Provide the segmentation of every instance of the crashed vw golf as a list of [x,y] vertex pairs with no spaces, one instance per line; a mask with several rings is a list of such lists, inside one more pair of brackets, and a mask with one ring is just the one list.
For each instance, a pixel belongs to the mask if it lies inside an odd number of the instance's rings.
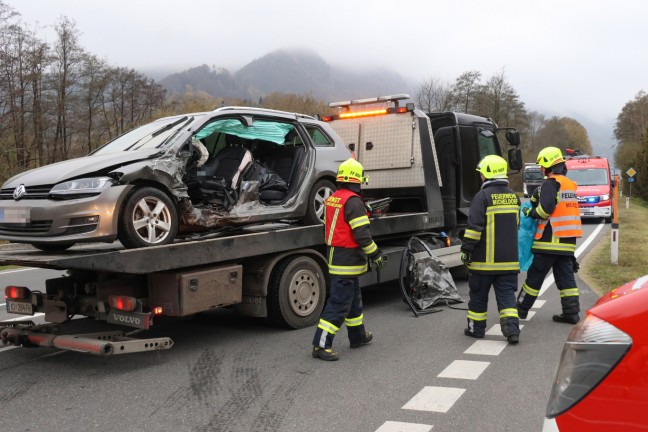
[[60,162],[21,173],[6,181],[0,191],[0,239],[21,243],[28,243],[42,250],[64,250],[76,243],[120,241],[127,249],[172,243],[177,237],[217,231],[244,225],[285,220],[315,224],[321,221],[324,200],[335,190],[334,181],[338,164],[350,157],[350,153],[336,133],[326,124],[306,115],[254,108],[224,107],[208,113],[196,113],[163,118],[130,131],[84,157]]

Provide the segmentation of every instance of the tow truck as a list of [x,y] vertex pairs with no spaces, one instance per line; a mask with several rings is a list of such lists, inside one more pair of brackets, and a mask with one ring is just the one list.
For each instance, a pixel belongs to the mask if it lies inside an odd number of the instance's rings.
[[[49,253],[18,245],[0,251],[0,265],[14,265],[67,271],[66,275],[45,280],[45,292],[22,285],[19,280],[4,289],[7,312],[28,317],[42,313],[45,323],[17,320],[0,322],[0,339],[4,344],[65,349],[103,356],[172,348],[174,342],[168,337],[141,338],[159,317],[182,318],[218,308],[228,307],[245,316],[264,317],[273,324],[289,328],[302,328],[316,324],[326,299],[327,273],[323,225],[301,226],[288,223],[273,223],[244,227],[197,240],[177,241],[173,244],[136,249],[124,249],[120,244],[76,246],[68,251]],[[464,229],[470,201],[480,187],[475,165],[486,154],[503,154],[497,135],[502,131],[513,148],[507,151],[511,170],[522,169],[518,132],[512,128],[499,129],[491,119],[459,113],[424,113],[409,102],[407,94],[332,103],[331,107],[339,109],[339,114],[324,117],[364,165],[371,182],[364,190],[369,201],[389,200],[389,208],[377,207],[372,213],[371,228],[374,239],[389,261],[381,271],[374,269],[360,277],[361,287],[397,280],[400,276],[403,253],[411,236],[434,237],[434,253],[448,267],[460,266],[460,238]]]

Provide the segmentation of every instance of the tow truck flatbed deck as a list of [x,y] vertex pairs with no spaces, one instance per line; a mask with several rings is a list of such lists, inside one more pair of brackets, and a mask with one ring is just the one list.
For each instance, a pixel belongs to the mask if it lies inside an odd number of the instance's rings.
[[[230,233],[216,238],[179,242],[169,245],[157,246],[138,249],[124,249],[120,243],[78,245],[66,251],[60,252],[44,252],[27,245],[11,244],[0,248],[0,265],[11,265],[62,270],[72,269],[134,274],[144,274],[238,260],[273,253],[323,245],[323,226],[303,226],[272,224],[273,225],[248,227],[234,234]],[[383,216],[372,220],[371,225],[372,234],[375,239],[385,238],[397,234],[421,232],[430,228],[428,213],[412,213]]]

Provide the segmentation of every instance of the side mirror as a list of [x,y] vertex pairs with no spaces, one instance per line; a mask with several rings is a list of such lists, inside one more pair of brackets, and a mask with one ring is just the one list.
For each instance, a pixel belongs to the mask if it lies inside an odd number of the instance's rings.
[[520,136],[518,131],[516,130],[508,130],[505,135],[506,138],[509,143],[510,144],[516,147],[520,146]]
[[[517,147],[508,150],[509,169],[511,170],[520,171],[523,166],[521,150]],[[519,134],[518,137],[519,139]]]

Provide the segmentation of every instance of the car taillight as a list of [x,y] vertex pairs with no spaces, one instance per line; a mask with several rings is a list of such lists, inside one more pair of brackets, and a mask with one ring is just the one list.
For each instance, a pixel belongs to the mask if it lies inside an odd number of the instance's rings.
[[111,308],[123,311],[134,311],[137,306],[137,299],[133,297],[124,296],[111,295],[108,299]]
[[30,296],[30,291],[27,287],[10,286],[5,287],[5,298],[10,299],[28,299]]
[[576,404],[597,386],[614,368],[630,348],[632,344],[632,338],[611,324],[589,314],[586,319],[577,325],[571,332],[564,346],[560,362],[553,385],[547,409],[547,417],[552,418],[561,414]]

